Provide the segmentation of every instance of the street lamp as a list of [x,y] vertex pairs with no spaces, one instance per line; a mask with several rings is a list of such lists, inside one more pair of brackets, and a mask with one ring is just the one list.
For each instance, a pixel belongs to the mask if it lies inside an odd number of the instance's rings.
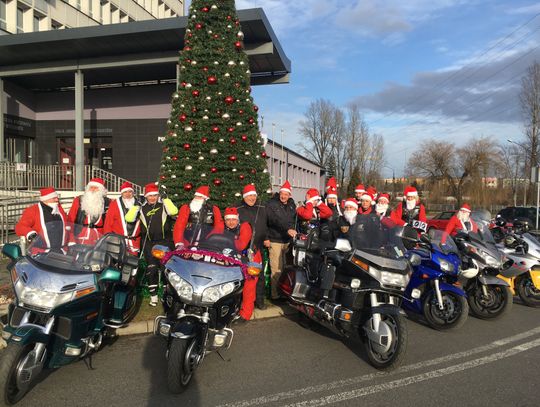
[[[522,144],[518,142],[516,142],[511,139],[507,139],[507,142],[516,145],[524,150],[527,155],[529,152],[528,148]],[[524,188],[524,193],[523,206],[526,206],[526,199],[527,183],[525,183]],[[530,177],[529,180],[530,182]]]

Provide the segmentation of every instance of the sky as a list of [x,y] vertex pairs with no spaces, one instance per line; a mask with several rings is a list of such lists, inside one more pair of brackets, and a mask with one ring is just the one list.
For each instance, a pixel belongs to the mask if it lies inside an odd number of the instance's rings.
[[507,139],[520,140],[523,136],[523,122],[518,97],[522,78],[531,62],[540,61],[540,2],[520,0],[505,1],[455,0],[300,0],[236,0],[237,9],[261,7],[267,16],[285,53],[292,62],[292,73],[288,84],[253,87],[253,97],[264,119],[262,131],[271,136],[273,122],[276,126],[276,141],[280,142],[280,129],[284,130],[284,145],[296,150],[301,138],[298,133],[299,125],[310,103],[319,98],[328,99],[337,106],[345,108],[349,102],[357,102],[372,133],[381,134],[385,141],[385,176],[402,175],[408,157],[430,138],[453,141],[459,146],[465,145],[470,138],[483,136],[492,138],[494,142],[507,143]]

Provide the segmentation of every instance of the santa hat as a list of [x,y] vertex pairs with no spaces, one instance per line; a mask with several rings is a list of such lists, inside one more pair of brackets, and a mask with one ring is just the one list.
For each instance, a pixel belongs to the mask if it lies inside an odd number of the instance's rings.
[[349,199],[345,200],[344,207],[345,209],[347,206],[351,206],[354,207],[357,211],[358,207],[357,201],[353,198],[347,198]]
[[370,202],[373,201],[373,195],[371,193],[365,192],[364,192],[360,198],[360,200],[369,200]]
[[321,199],[319,193],[317,189],[313,188],[312,188],[308,190],[306,194],[306,200],[309,201],[317,199]]
[[41,189],[40,190],[40,201],[43,202],[44,202],[50,199],[58,197],[58,193],[56,191],[53,187],[49,187]]
[[404,191],[404,196],[407,197],[412,196],[417,197],[418,195],[418,193],[415,187],[411,186],[407,186]]
[[333,190],[337,190],[337,182],[335,178],[336,177],[331,177],[327,182],[325,189],[326,193],[327,192],[333,188],[335,189]]
[[292,194],[292,189],[290,184],[289,181],[285,181],[285,182],[281,187],[279,191],[280,192],[287,192],[291,194]]
[[337,188],[333,186],[330,186],[327,190],[327,198],[338,198],[337,193]]
[[147,197],[151,195],[159,195],[158,186],[157,187],[156,183],[150,183],[145,186],[145,192],[144,196]]
[[461,206],[460,210],[463,211],[471,213],[469,212],[471,212],[471,208],[469,204],[465,203]]
[[239,216],[237,208],[233,207],[227,207],[225,210],[224,220],[231,219],[239,219]]
[[201,197],[207,200],[210,196],[210,187],[206,185],[202,186],[200,186],[196,191],[194,195],[200,197]]
[[365,192],[365,189],[363,184],[358,184],[356,187],[354,192],[357,193],[361,193]]
[[389,195],[385,193],[381,193],[378,197],[377,201],[379,202],[383,199],[385,199],[389,204],[390,200],[390,196]]
[[126,181],[127,182],[122,183],[121,187],[120,188],[120,193],[123,193],[129,191],[134,191],[133,187],[131,183]]
[[250,195],[254,195],[256,196],[257,194],[255,186],[252,184],[247,184],[243,189],[243,198],[244,198]]
[[104,180],[100,178],[93,178],[88,182],[87,187],[91,187],[92,186],[97,187],[101,189],[105,189],[105,187]]

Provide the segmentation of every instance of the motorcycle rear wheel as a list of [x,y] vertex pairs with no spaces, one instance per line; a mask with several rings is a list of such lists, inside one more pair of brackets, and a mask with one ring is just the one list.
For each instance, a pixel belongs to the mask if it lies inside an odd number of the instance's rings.
[[464,324],[468,317],[469,310],[469,306],[465,297],[459,295],[451,291],[441,291],[444,306],[443,311],[439,309],[436,295],[433,290],[425,299],[423,305],[423,311],[425,319],[431,327],[437,330],[446,330],[459,328]]
[[[381,314],[381,324],[385,324],[391,333],[392,339],[391,337],[392,342],[388,351],[382,352],[376,348],[380,345],[373,343],[367,336],[366,341],[366,349],[369,361],[376,368],[380,370],[391,370],[397,368],[404,359],[406,351],[408,339],[408,330],[405,318],[398,314]],[[371,318],[366,324],[370,324]]]
[[488,294],[487,298],[484,297],[481,284],[476,284],[473,289],[468,292],[468,301],[471,313],[474,316],[481,319],[496,319],[501,317],[510,311],[513,303],[513,296],[509,287],[501,285],[497,285],[491,284],[486,286]]
[[171,343],[168,354],[167,373],[167,382],[169,390],[173,393],[178,394],[185,391],[192,377],[194,367],[189,362],[190,354],[193,350],[193,345],[195,340],[178,339],[174,338]]
[[32,350],[32,346],[28,345],[26,346],[16,343],[10,343],[0,354],[0,375],[1,393],[0,406],[7,406],[15,404],[22,399],[32,386],[31,382],[23,389],[18,387],[17,378],[17,371],[25,358]]
[[527,274],[523,277],[518,279],[516,286],[516,290],[519,296],[523,302],[527,305],[531,307],[540,307],[540,290],[536,289],[529,273],[525,273]]

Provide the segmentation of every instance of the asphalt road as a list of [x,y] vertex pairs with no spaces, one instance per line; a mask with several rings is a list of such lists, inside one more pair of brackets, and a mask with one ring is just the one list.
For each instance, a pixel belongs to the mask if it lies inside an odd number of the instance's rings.
[[165,379],[165,344],[163,339],[150,336],[123,337],[93,356],[93,370],[89,370],[83,361],[62,368],[47,375],[19,405],[24,406],[54,406],[65,405],[88,406],[209,406],[232,407],[265,406],[320,406],[324,405],[361,406],[540,406],[540,400],[537,392],[540,361],[540,309],[532,309],[516,302],[510,314],[498,321],[483,321],[470,317],[461,330],[454,332],[438,332],[409,319],[409,345],[407,355],[402,367],[391,373],[381,373],[368,364],[362,348],[353,342],[343,342],[323,328],[307,329],[299,325],[294,318],[279,318],[257,321],[238,327],[231,349],[223,353],[223,359],[217,354],[208,355],[194,377],[188,390],[182,395],[169,395]]

